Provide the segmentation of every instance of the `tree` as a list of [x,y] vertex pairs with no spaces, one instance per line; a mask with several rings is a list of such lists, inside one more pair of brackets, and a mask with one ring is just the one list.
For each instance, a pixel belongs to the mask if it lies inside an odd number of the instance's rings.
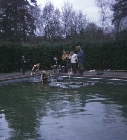
[[77,14],[77,18],[76,16],[77,22],[77,32],[80,33],[81,33],[81,31],[85,29],[88,23],[87,22],[86,15],[84,15],[80,10]]
[[64,3],[64,6],[62,8],[62,18],[61,16],[62,23],[63,35],[65,38],[71,35],[71,30],[72,30],[71,26],[73,22],[72,19],[74,12],[73,14],[73,9],[72,5],[71,5],[68,3]]
[[63,34],[64,38],[72,37],[72,38],[77,35],[81,33],[79,32],[86,27],[86,22],[87,24],[86,20],[86,16],[80,11],[78,12],[74,11],[74,10],[71,4],[67,3],[64,3],[64,6],[62,8],[62,14],[61,18],[62,24]]
[[97,42],[97,40],[101,40],[103,38],[104,34],[103,30],[100,26],[99,28],[95,23],[89,23],[85,29],[84,31],[85,39],[90,40],[88,41],[93,41],[94,43],[95,39]]
[[40,24],[41,26],[40,30],[42,31],[42,34],[46,40],[51,40],[49,41],[53,40],[59,36],[60,36],[60,32],[61,34],[60,29],[61,31],[60,24],[60,13],[59,9],[55,9],[53,4],[50,2],[48,2],[44,7],[42,12]]
[[112,22],[111,22],[113,18],[113,16],[112,7],[115,2],[115,0],[95,0],[97,1],[97,5],[100,9],[101,18],[100,19],[102,23],[102,27],[103,27],[109,30],[110,31],[111,31],[113,27],[112,26]]
[[113,18],[113,22],[118,32],[122,30],[123,29],[127,28],[127,25],[125,23],[127,20],[127,1],[125,0],[117,0],[117,1],[113,6],[113,13],[114,11]]
[[35,35],[34,34],[36,28],[34,22],[35,19],[31,13],[31,9],[34,8],[34,5],[32,5],[26,0],[1,0],[0,3],[0,13],[1,31],[0,29],[1,35],[1,39],[14,41],[27,42],[27,36]]

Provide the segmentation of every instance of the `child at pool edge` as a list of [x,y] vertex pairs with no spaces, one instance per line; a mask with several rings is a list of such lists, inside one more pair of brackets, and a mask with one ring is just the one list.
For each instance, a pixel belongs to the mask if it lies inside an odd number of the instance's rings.
[[38,75],[39,73],[39,69],[40,63],[38,63],[34,65],[32,69],[31,75]]

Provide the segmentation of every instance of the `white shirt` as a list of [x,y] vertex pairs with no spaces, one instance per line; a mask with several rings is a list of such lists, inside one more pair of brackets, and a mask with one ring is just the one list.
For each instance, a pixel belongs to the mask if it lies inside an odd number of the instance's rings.
[[77,55],[75,54],[74,53],[71,57],[71,63],[76,63]]

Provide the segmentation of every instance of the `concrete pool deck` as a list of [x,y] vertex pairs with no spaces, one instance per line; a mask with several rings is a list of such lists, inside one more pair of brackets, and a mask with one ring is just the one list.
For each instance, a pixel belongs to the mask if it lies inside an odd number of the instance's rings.
[[[83,73],[83,77],[90,78],[99,78],[114,79],[118,79],[127,80],[127,71],[125,70],[113,70],[105,71],[101,73],[98,72],[93,70],[89,70],[91,71],[86,71]],[[27,71],[24,76],[21,72],[5,73],[0,73],[0,82],[5,81],[19,79],[33,77],[32,75],[31,77],[31,71]],[[66,76],[70,74],[66,73],[61,73],[59,74],[53,73],[52,69],[50,72],[52,75],[60,75],[64,76],[62,75]],[[79,77],[79,75],[77,74],[75,75],[69,75],[72,76]]]
[[25,78],[32,77],[30,71],[27,71],[24,76],[21,72],[4,73],[0,73],[0,82],[11,80],[20,79]]

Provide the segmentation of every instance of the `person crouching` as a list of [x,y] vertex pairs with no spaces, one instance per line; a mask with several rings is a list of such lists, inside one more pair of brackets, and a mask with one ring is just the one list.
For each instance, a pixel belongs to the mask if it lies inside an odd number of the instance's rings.
[[39,68],[40,64],[38,63],[39,64],[35,64],[32,69],[31,75],[38,75],[39,73]]

